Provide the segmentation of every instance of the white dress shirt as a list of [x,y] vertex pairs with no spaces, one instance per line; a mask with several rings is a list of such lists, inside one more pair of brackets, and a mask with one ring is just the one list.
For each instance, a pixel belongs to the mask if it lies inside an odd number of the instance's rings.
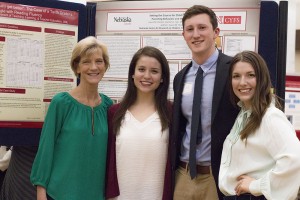
[[219,189],[226,195],[236,195],[234,188],[237,186],[237,178],[241,175],[247,175],[257,180],[251,182],[249,187],[251,194],[256,196],[263,195],[268,199],[275,200],[295,200],[300,186],[300,143],[291,124],[287,119],[284,113],[271,104],[262,119],[261,125],[254,133],[248,136],[247,142],[241,140],[239,136],[243,115],[248,112],[247,116],[250,116],[251,111],[246,111],[242,108],[229,135],[224,142],[219,177]]

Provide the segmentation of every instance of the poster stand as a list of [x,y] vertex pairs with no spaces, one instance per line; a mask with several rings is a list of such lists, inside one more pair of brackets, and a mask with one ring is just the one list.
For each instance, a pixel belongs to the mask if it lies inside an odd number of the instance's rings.
[[[260,17],[259,22],[254,22],[259,24],[259,32],[253,34],[258,36],[258,52],[263,56],[270,68],[272,82],[275,87],[275,91],[278,91],[278,95],[284,99],[284,85],[277,83],[281,80],[278,74],[285,72],[285,63],[283,63],[286,58],[285,51],[279,51],[282,46],[286,45],[286,40],[281,38],[282,34],[279,30],[283,29],[282,23],[286,23],[281,16],[287,15],[287,11],[281,7],[279,10],[279,5],[273,1],[260,1]],[[22,6],[27,6],[40,7],[54,9],[60,9],[68,11],[73,11],[78,13],[78,20],[77,41],[88,35],[96,35],[96,28],[103,25],[101,24],[97,24],[97,10],[97,3],[87,3],[86,6],[82,4],[59,1],[47,0],[39,1],[41,0],[32,0],[28,1],[22,0],[1,0],[0,5],[6,3],[15,4]],[[22,127],[6,127],[0,123],[0,145],[38,145],[41,130],[40,126],[36,127],[30,125]],[[142,5],[148,1],[134,1],[135,5],[139,3]],[[148,42],[150,42],[151,37],[148,36]],[[175,33],[173,38],[178,38]],[[180,67],[177,63],[173,66]],[[164,1],[164,6],[168,1]],[[280,57],[282,60],[275,59]],[[0,6],[0,12],[3,7]],[[0,24],[2,23],[0,16]],[[117,39],[120,35],[116,35]],[[163,40],[166,37],[162,36]],[[14,13],[14,10],[10,11]],[[0,35],[0,41],[1,39],[1,33]],[[182,66],[184,63],[180,63]],[[249,36],[251,40],[251,35]]]

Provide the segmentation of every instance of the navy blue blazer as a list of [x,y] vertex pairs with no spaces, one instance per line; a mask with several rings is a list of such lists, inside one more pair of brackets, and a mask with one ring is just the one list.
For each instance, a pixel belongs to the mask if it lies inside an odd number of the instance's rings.
[[[229,133],[232,127],[238,113],[238,108],[231,103],[229,97],[229,86],[228,81],[229,69],[230,63],[232,58],[220,52],[218,57],[216,70],[216,74],[213,93],[211,123],[212,121],[211,132],[211,162],[212,172],[217,185],[218,183],[218,177],[223,143],[226,137]],[[181,111],[181,104],[182,94],[184,83],[184,78],[189,69],[192,65],[192,61],[190,63],[177,73],[174,79],[173,86],[174,92],[173,115],[173,129],[171,141],[171,157],[172,173],[173,183],[175,183],[175,172],[178,167],[180,152],[181,145],[183,136],[185,132],[186,124],[186,120],[183,115]],[[221,200],[222,194],[218,189],[219,196]]]

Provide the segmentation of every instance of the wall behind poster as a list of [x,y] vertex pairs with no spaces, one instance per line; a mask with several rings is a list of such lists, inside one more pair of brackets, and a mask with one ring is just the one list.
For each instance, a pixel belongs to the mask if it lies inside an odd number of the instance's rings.
[[260,6],[258,0],[247,0],[243,1],[235,0],[206,1],[202,0],[195,1],[132,1],[98,2],[96,13],[96,35],[98,39],[105,43],[108,47],[111,63],[111,67],[105,76],[98,89],[118,102],[124,94],[127,86],[127,76],[129,63],[134,53],[140,48],[148,45],[157,47],[164,53],[170,64],[171,76],[171,80],[169,94],[169,99],[173,99],[173,93],[172,82],[176,73],[189,62],[191,58],[191,54],[182,36],[182,23],[181,21],[183,14],[187,8],[195,4],[203,4],[213,9],[216,13],[221,31],[220,36],[216,41],[218,48],[228,55],[234,55],[238,52],[244,50],[252,50],[257,51],[258,45]]

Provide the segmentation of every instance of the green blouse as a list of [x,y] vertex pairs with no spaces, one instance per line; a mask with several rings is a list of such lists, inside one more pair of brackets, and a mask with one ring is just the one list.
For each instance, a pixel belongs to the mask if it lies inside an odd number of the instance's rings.
[[46,188],[48,194],[53,198],[59,200],[104,200],[105,176],[108,126],[107,128],[107,110],[112,103],[112,100],[103,94],[100,94],[103,103],[93,108],[82,104],[75,100],[68,92],[63,92],[54,96],[51,102],[46,116],[41,135],[38,152],[32,167],[30,181],[35,185],[39,185]]

